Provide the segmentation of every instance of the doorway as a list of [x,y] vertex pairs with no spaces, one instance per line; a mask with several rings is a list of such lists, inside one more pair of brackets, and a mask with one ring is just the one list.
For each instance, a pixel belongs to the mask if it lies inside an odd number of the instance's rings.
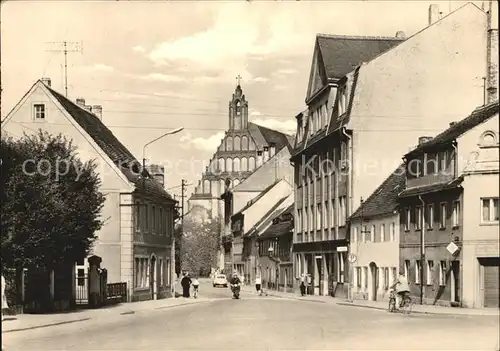
[[377,299],[378,275],[379,269],[375,263],[371,262],[369,265],[370,269],[371,281],[369,293],[370,292],[369,300],[376,301]]
[[156,300],[157,296],[157,290],[156,281],[157,283],[156,275],[157,271],[156,266],[156,256],[153,255],[151,258],[150,271],[150,278],[151,276],[150,283],[150,288],[151,298],[152,300]]
[[460,261],[452,261],[451,264],[451,302],[459,302],[460,300]]

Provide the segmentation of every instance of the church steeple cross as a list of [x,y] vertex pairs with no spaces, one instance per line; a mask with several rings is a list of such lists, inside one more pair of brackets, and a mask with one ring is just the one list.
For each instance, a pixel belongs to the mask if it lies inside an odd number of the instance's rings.
[[237,78],[236,76],[237,84],[240,85],[240,80],[243,78],[238,74]]

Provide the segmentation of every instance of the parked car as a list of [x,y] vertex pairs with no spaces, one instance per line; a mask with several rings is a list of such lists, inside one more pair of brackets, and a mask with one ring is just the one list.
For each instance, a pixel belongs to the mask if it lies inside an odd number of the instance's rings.
[[213,287],[221,286],[226,287],[228,286],[228,282],[226,276],[222,274],[218,274],[213,281]]

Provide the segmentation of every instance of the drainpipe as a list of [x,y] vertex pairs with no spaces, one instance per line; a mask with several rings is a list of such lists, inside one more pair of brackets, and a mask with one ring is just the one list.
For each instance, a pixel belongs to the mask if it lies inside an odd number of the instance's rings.
[[[349,206],[346,205],[346,220],[353,212],[353,203],[352,199],[353,189],[353,182],[354,178],[353,176],[354,172],[353,161],[352,142],[352,138],[346,131],[346,127],[342,127],[342,132],[348,140],[347,146],[348,150],[347,153],[347,157],[349,160],[348,165],[349,169],[348,170],[349,174],[348,177],[347,196],[346,196]],[[352,279],[352,274],[349,274],[348,280],[350,287]],[[345,261],[344,264],[344,278],[346,270],[345,267]],[[343,258],[342,253],[340,253],[342,260]],[[350,267],[353,264],[348,263]],[[351,273],[349,268],[348,272]],[[347,237],[348,232],[345,236]],[[349,207],[349,212],[347,209]],[[350,242],[349,245],[350,247]]]
[[454,159],[452,160],[453,162],[453,172],[454,172],[453,176],[454,178],[458,177],[458,149],[456,141],[455,140],[452,144],[454,151]]
[[423,304],[424,292],[424,277],[425,255],[425,211],[424,213],[425,207],[425,203],[422,198],[420,194],[418,197],[422,205],[422,209],[421,214],[422,214],[421,225],[421,250],[420,283],[421,288],[420,291],[420,302],[421,306]]

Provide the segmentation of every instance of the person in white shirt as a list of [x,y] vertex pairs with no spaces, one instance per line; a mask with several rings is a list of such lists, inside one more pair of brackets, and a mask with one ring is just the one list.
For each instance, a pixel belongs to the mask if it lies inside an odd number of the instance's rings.
[[262,295],[261,284],[261,277],[259,276],[257,276],[255,280],[255,285],[257,293],[259,293],[259,295]]
[[402,307],[403,299],[404,301],[405,296],[409,296],[410,292],[408,281],[406,278],[404,271],[400,271],[400,272],[399,276],[397,280],[391,287],[391,288],[396,290],[397,294],[396,296],[397,300],[397,304],[396,306]]
[[194,291],[193,292],[193,297],[196,298],[197,298],[199,287],[199,282],[197,278],[198,277],[194,277],[191,282]]

